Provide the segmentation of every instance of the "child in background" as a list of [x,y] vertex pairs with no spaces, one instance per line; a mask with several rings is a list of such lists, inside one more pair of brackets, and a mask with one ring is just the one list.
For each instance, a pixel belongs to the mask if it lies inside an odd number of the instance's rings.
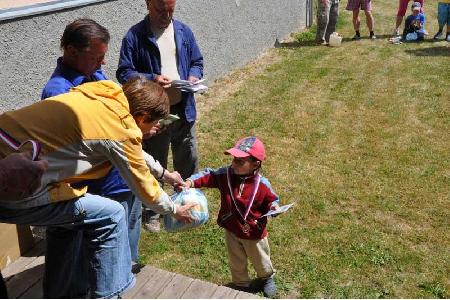
[[402,39],[408,41],[420,41],[424,39],[425,31],[424,27],[425,19],[425,15],[421,11],[421,4],[418,2],[414,2],[411,7],[412,10],[412,14],[406,18],[405,23],[405,27],[403,32]]
[[438,19],[439,29],[437,33],[435,34],[434,39],[436,40],[440,39],[444,37],[443,30],[443,29],[446,24],[446,35],[445,39],[449,42],[450,42],[450,0],[440,0],[438,4]]
[[[400,36],[400,27],[407,10],[409,0],[399,0],[399,5],[396,20],[396,25],[394,31],[394,36]],[[422,8],[421,12],[423,12],[424,0],[415,0],[421,4]]]
[[[185,181],[185,188],[197,188],[206,187],[220,189],[221,203],[217,224],[225,229],[225,238],[234,288],[249,292],[257,291],[262,289],[266,298],[275,296],[277,289],[273,277],[275,272],[270,259],[270,251],[267,236],[267,217],[261,217],[271,210],[278,208],[279,199],[272,189],[268,180],[259,173],[262,162],[265,158],[265,151],[263,143],[257,137],[247,137],[238,141],[234,147],[226,151],[225,154],[233,155],[233,159],[230,166],[220,168],[216,170],[208,169],[193,175]],[[250,286],[251,282],[246,264],[249,258],[257,274],[256,287]]]

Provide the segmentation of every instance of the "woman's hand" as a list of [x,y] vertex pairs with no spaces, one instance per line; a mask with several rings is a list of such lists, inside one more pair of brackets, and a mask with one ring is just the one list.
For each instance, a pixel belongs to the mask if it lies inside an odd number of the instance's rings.
[[176,211],[175,215],[174,215],[176,219],[184,223],[191,223],[193,220],[193,218],[190,212],[190,209],[198,204],[194,203],[190,203],[182,206],[176,206]]
[[162,181],[168,184],[169,184],[175,188],[178,186],[183,186],[184,184],[184,182],[181,176],[177,171],[171,172],[170,172],[167,170],[165,170],[164,177],[163,175]]

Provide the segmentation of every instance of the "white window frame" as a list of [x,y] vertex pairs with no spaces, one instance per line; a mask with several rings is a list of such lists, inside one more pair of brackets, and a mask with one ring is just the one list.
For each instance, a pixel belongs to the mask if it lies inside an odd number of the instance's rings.
[[0,21],[8,20],[46,13],[51,12],[67,9],[80,6],[83,6],[95,3],[105,2],[111,0],[57,0],[55,1],[32,4],[19,7],[0,9]]

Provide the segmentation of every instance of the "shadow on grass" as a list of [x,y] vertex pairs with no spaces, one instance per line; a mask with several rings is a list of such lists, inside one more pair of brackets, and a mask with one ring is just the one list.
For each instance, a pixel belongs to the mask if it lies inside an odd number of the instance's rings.
[[445,46],[436,46],[438,47],[433,47],[421,49],[411,49],[405,50],[406,53],[417,56],[443,56],[450,57],[450,48]]
[[[324,45],[318,44],[316,43],[314,39],[310,39],[308,40],[304,40],[298,41],[298,40],[286,42],[276,42],[274,45],[275,48],[291,48],[308,47],[315,46],[319,47]],[[368,40],[371,38],[364,36],[359,40],[354,40],[353,41],[351,37],[344,37],[342,41],[345,42],[352,42],[356,43],[362,40]],[[392,37],[392,35],[377,35],[377,39],[373,41],[387,39]]]
[[[390,34],[385,34],[381,35],[375,34],[376,38],[374,41],[386,39],[392,38],[394,36]],[[370,37],[368,36],[361,36],[361,39],[359,40],[370,40]],[[345,37],[344,36],[343,41],[353,41],[351,37]],[[358,40],[356,40],[353,42],[358,42]]]
[[319,47],[321,45],[319,45],[313,40],[310,40],[306,41],[299,41],[285,42],[281,42],[277,44],[275,44],[275,48],[293,48],[306,47],[315,46]]

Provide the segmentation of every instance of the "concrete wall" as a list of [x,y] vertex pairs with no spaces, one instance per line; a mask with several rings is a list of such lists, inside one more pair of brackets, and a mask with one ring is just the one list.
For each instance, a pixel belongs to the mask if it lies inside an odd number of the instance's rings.
[[[59,48],[59,39],[66,25],[75,19],[82,17],[91,18],[108,28],[112,37],[107,58],[107,64],[104,68],[107,75],[114,80],[121,40],[129,27],[143,19],[146,13],[144,0],[112,0],[103,3],[62,11],[2,22],[0,28],[0,112],[24,106],[38,100],[42,88],[53,71],[57,57],[61,55]],[[175,17],[189,25],[195,34],[205,60],[205,72],[210,84],[217,78],[253,59],[266,48],[272,47],[276,38],[281,38],[306,26],[307,0],[178,0]]]

